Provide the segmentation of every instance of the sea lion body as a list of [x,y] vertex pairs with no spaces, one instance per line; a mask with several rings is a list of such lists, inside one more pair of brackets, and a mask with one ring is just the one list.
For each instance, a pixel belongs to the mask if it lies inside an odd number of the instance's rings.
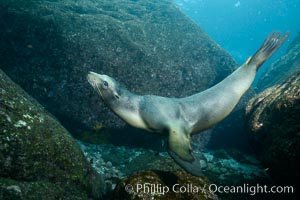
[[178,163],[187,171],[195,175],[201,176],[201,167],[198,161],[194,159],[190,142],[190,138],[191,134],[198,133],[215,125],[229,115],[241,98],[251,85],[256,75],[257,69],[278,49],[288,36],[288,33],[281,37],[281,34],[275,32],[269,35],[259,50],[240,67],[218,84],[202,92],[183,98],[170,98],[152,95],[139,95],[132,93],[111,77],[90,72],[87,77],[89,82],[102,97],[103,101],[110,107],[113,112],[125,121],[133,126],[153,132],[168,133],[168,151],[173,158]]

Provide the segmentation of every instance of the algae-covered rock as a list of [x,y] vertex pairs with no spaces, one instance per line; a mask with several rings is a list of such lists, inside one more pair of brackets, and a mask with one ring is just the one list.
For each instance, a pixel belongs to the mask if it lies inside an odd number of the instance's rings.
[[181,199],[198,200],[198,199],[205,200],[215,200],[219,198],[208,190],[208,181],[202,178],[193,176],[183,171],[178,171],[173,173],[169,172],[161,171],[143,171],[132,176],[124,180],[119,183],[114,191],[112,200],[142,200],[146,199],[167,200]]
[[94,171],[86,160],[80,148],[66,130],[33,99],[14,83],[0,69],[0,199],[86,199],[90,198],[99,199],[102,194],[102,186],[100,176]]
[[300,73],[296,73],[280,84],[274,86],[267,89],[250,100],[246,110],[248,121],[248,127],[250,132],[250,136],[254,139],[255,147],[261,158],[265,166],[275,180],[282,181],[289,183],[298,183],[300,176],[299,170],[300,150],[300,127],[299,123],[300,119]]
[[271,175],[271,177],[281,183],[284,181],[288,183],[297,183],[300,177],[299,169],[300,149],[300,140],[299,136],[300,128],[299,124],[300,118],[300,33],[288,47],[287,53],[271,65],[270,67],[258,81],[258,87],[265,90],[250,100],[246,109],[247,121],[247,125],[249,130],[250,136],[253,140],[253,145],[267,170]]
[[84,0],[80,1],[76,0],[2,0],[0,7],[0,23],[1,29],[0,52],[0,66],[12,79],[23,87],[29,94],[35,98],[60,120],[63,125],[74,133],[81,133],[85,130],[94,130],[98,127],[115,128],[123,127],[124,123],[114,115],[103,103],[87,82],[86,77],[88,71],[94,71],[110,75],[127,86],[129,90],[142,94],[153,94],[174,97],[181,97],[193,94],[209,87],[223,79],[235,68],[236,64],[230,56],[216,44],[194,23],[180,12],[174,4],[167,0]]

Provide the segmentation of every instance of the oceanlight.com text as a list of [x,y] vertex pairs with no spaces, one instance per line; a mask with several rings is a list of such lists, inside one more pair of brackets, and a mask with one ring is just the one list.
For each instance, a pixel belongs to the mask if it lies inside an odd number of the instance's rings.
[[209,193],[214,194],[247,194],[251,195],[262,194],[294,194],[294,186],[274,186],[262,185],[258,184],[254,185],[245,184],[236,186],[229,186],[213,184],[206,184],[202,186],[198,186],[193,184],[184,184],[186,185],[175,184],[172,186],[168,186],[160,184],[142,183],[144,184],[129,185],[131,184],[125,185],[125,190],[129,193],[159,194],[163,195],[170,192],[179,193],[200,193],[205,194]]
[[210,184],[208,188],[209,192],[214,193],[230,193],[235,194],[233,193],[242,194],[247,194],[251,195],[262,194],[290,194],[294,193],[294,189],[293,186],[274,186],[262,185],[258,184],[254,185],[245,184],[238,186],[227,186],[212,184]]

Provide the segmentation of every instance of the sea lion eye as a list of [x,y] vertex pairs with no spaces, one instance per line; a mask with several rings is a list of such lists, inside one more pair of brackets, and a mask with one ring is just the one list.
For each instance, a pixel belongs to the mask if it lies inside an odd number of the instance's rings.
[[104,81],[103,81],[101,85],[103,89],[107,89],[109,85],[108,82]]

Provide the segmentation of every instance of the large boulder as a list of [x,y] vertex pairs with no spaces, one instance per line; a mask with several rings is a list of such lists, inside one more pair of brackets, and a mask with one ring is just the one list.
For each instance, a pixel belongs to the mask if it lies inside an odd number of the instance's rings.
[[262,76],[258,82],[258,87],[265,90],[250,100],[246,108],[247,122],[248,129],[254,146],[264,165],[268,170],[272,177],[280,183],[284,181],[288,183],[294,182],[298,182],[300,175],[299,171],[300,147],[300,142],[299,135],[300,129],[299,125],[300,113],[300,42],[300,33],[288,47],[287,53],[271,65],[268,71]]
[[90,164],[85,158],[79,146],[65,129],[39,104],[13,82],[0,69],[0,199],[97,199],[101,198],[103,190],[102,178],[93,170]]
[[110,75],[126,85],[129,90],[142,94],[153,94],[174,97],[181,97],[193,94],[209,87],[226,77],[237,65],[229,55],[215,43],[194,23],[190,19],[183,15],[175,5],[167,0],[126,0],[104,0],[100,1],[92,0],[39,0],[2,0],[0,7],[0,24],[1,28],[0,53],[0,66],[9,76],[57,117],[66,128],[76,134],[82,133],[86,130],[101,130],[105,127],[110,130],[124,127],[124,123],[113,114],[103,103],[86,81],[87,71],[94,71]]
[[300,71],[287,79],[283,82],[267,89],[250,100],[247,106],[246,112],[248,120],[248,125],[250,136],[253,140],[255,148],[264,165],[275,180],[281,184],[284,182],[291,184],[292,183],[299,183],[300,174],[299,170],[300,150],[300,128],[299,124],[300,118]]

